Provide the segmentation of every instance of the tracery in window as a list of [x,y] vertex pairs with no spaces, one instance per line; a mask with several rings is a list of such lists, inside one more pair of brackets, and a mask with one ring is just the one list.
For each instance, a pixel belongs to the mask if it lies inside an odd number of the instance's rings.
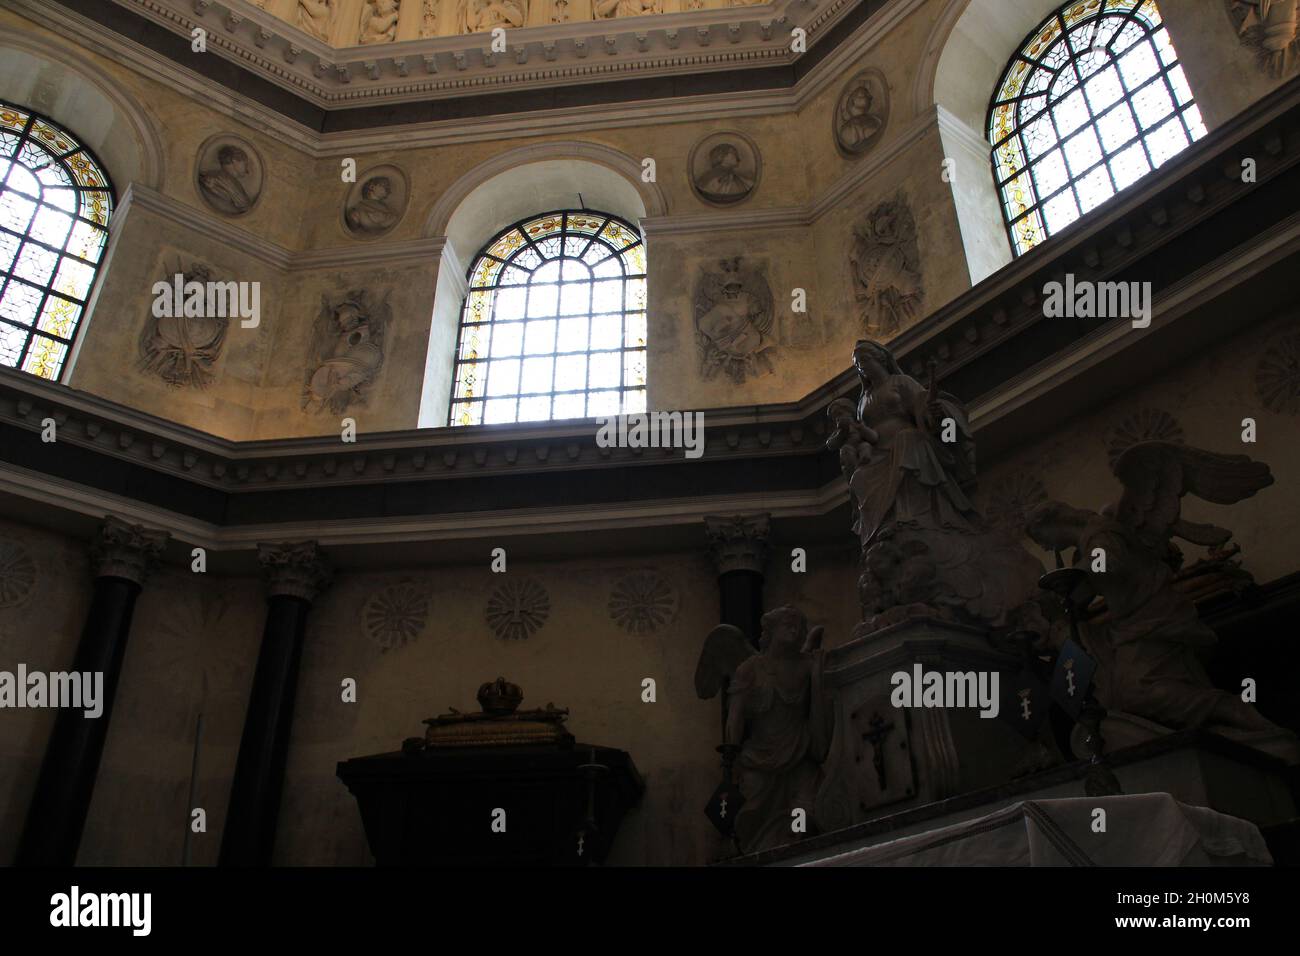
[[646,268],[644,243],[637,228],[616,216],[585,210],[551,212],[513,225],[496,236],[474,262],[468,273],[469,287],[462,313],[454,371],[449,424],[462,425],[610,416],[646,410]]
[[52,380],[59,379],[85,309],[107,238],[107,227],[115,199],[108,178],[93,154],[66,131],[34,112],[0,101],[0,364]]
[[988,119],[994,174],[1014,255],[1028,251],[1172,158],[1207,132],[1155,0],[1082,0],[1065,4],[1040,25],[1011,60],[993,98]]

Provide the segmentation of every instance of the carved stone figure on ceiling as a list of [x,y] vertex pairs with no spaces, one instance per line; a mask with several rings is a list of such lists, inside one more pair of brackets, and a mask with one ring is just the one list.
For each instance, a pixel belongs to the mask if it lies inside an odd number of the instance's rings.
[[763,614],[757,654],[738,628],[722,623],[708,635],[696,672],[696,693],[707,699],[721,692],[726,694],[724,741],[736,754],[737,783],[744,801],[734,818],[734,834],[741,850],[751,854],[795,841],[791,830],[792,810],[805,809],[811,817],[834,729],[834,714],[823,682],[822,627],[810,628],[802,611],[787,604]]
[[996,629],[1039,621],[1037,585],[1043,567],[1018,544],[989,529],[967,495],[975,480],[974,442],[964,407],[955,397],[905,375],[890,352],[881,344],[863,339],[854,350],[854,365],[863,387],[854,424],[839,403],[832,404],[830,416],[836,427],[827,444],[839,452],[856,513],[854,529],[860,540],[863,569],[858,588],[867,632],[919,612]]
[[319,40],[323,42],[328,42],[330,25],[333,17],[333,0],[297,0],[297,24],[300,29]]
[[850,256],[851,273],[863,331],[872,336],[891,336],[904,329],[917,315],[924,296],[915,222],[907,198],[901,194],[895,198],[878,204],[854,231],[854,241]]
[[[228,330],[229,317],[213,315],[187,315],[180,302],[175,302],[171,316],[150,314],[140,338],[141,370],[159,376],[170,386],[203,388],[211,383],[215,375],[214,367],[221,353]],[[196,261],[183,274],[183,284],[195,282],[206,285],[214,279],[210,266]],[[181,272],[179,264],[169,275]]]
[[720,272],[702,271],[695,293],[695,323],[701,355],[701,375],[709,381],[722,371],[735,383],[741,384],[750,376],[773,371],[771,356],[776,344],[772,337],[774,313],[770,287],[760,271],[742,267],[742,259],[738,257],[720,261]]
[[468,34],[489,32],[496,27],[518,28],[524,26],[528,10],[528,0],[460,0],[458,20],[462,33]]
[[196,168],[196,182],[200,195],[212,209],[230,216],[243,215],[251,210],[260,196],[263,180],[262,164],[251,146],[239,138],[231,136],[218,136],[210,139],[201,147]]
[[1085,572],[1092,591],[1106,600],[1105,619],[1087,623],[1089,650],[1098,660],[1100,673],[1098,697],[1109,710],[1135,715],[1172,730],[1199,726],[1258,745],[1260,736],[1269,740],[1272,752],[1296,762],[1300,757],[1295,740],[1235,694],[1213,687],[1197,655],[1218,639],[1200,618],[1192,600],[1173,585],[1184,555],[1172,541],[1176,537],[1221,553],[1233,534],[1226,529],[1182,518],[1182,498],[1189,493],[1216,504],[1232,504],[1250,497],[1274,482],[1268,466],[1243,455],[1225,455],[1159,440],[1135,444],[1120,455],[1112,470],[1125,488],[1119,500],[1097,513],[1052,500],[1037,507],[1028,520],[1027,534],[1043,548],[1059,553],[1074,548],[1074,562]]
[[608,19],[618,17],[627,17],[663,13],[663,0],[593,0],[593,19]]
[[386,294],[381,300],[366,290],[352,290],[334,302],[322,296],[322,306],[316,324],[316,361],[308,376],[303,403],[304,409],[310,412],[325,410],[339,414],[359,400],[364,399],[366,390],[380,372],[384,359],[384,336],[387,322],[391,312]]
[[420,37],[425,38],[437,35],[437,0],[422,0],[422,15],[420,31]]
[[869,69],[856,74],[844,88],[837,101],[833,117],[833,131],[837,147],[847,158],[857,158],[867,153],[880,139],[888,122],[889,110],[888,82],[879,70]]
[[700,198],[713,205],[731,205],[746,199],[756,187],[760,171],[760,158],[757,148],[749,138],[739,133],[728,131],[719,131],[706,136],[694,146],[688,159],[688,168],[693,188]]
[[400,10],[400,0],[365,0],[361,13],[359,37],[359,43],[363,45],[377,43],[391,42],[395,39]]
[[1300,2],[1296,0],[1227,0],[1230,12],[1237,24],[1239,34],[1244,42],[1258,50],[1261,62],[1266,70],[1275,77],[1285,76],[1295,64],[1297,51],[1300,47]]

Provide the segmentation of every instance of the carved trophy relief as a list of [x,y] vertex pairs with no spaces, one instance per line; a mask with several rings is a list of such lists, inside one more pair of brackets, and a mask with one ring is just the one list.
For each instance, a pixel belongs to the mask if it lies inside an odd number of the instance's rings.
[[334,0],[298,0],[296,22],[298,27],[313,37],[323,42],[328,42],[330,29],[334,14]]
[[850,269],[863,332],[877,338],[887,338],[903,330],[917,317],[924,298],[916,225],[909,202],[903,194],[878,204],[854,230],[854,240],[850,254]]
[[568,22],[571,16],[571,12],[569,8],[569,0],[552,0],[550,20],[551,23],[559,23]]
[[391,42],[395,40],[400,10],[400,0],[365,0],[362,7],[358,43],[364,45],[369,44]]
[[719,260],[717,273],[702,267],[694,298],[695,325],[701,360],[701,375],[706,380],[711,380],[721,373],[737,384],[742,384],[749,378],[774,371],[773,357],[777,344],[773,335],[774,313],[772,294],[763,272],[745,265],[741,257]]
[[1242,42],[1258,53],[1261,67],[1274,77],[1281,78],[1295,68],[1297,51],[1300,47],[1300,0],[1225,0]]
[[593,12],[593,19],[610,19],[618,17],[629,17],[663,13],[663,0],[593,0],[592,8]]
[[460,32],[464,34],[485,33],[497,27],[514,28],[522,27],[526,21],[528,10],[528,0],[459,0],[458,21]]
[[[172,285],[175,275],[181,275],[183,296],[172,296],[171,315],[157,315],[153,308],[145,323],[139,342],[141,371],[159,376],[168,386],[204,389],[215,379],[215,367],[223,348],[233,311],[224,307],[209,310],[207,303],[217,304],[209,291],[235,287],[235,283],[216,282],[212,268],[205,263],[196,261],[185,271],[179,263],[160,280]],[[192,282],[204,287],[200,297],[191,298],[188,291]],[[191,303],[203,303],[203,308],[191,307]]]
[[263,188],[265,167],[257,151],[246,141],[236,136],[222,134],[210,138],[200,147],[195,170],[195,183],[200,196],[211,209],[228,216],[235,217],[245,215],[256,205]]
[[337,414],[364,400],[369,389],[382,369],[384,358],[384,339],[387,323],[391,316],[388,291],[379,296],[365,289],[354,289],[334,299],[323,296],[314,334],[315,363],[308,373],[303,400],[303,408],[309,412],[329,411]]
[[846,85],[837,100],[832,119],[833,133],[837,147],[846,158],[856,159],[866,154],[880,141],[888,122],[890,109],[889,86],[884,74],[873,68],[858,73]]
[[749,137],[735,131],[719,131],[703,138],[693,147],[688,159],[688,170],[693,188],[699,197],[710,204],[721,206],[733,205],[747,199],[757,187],[761,171],[761,158],[757,147]]

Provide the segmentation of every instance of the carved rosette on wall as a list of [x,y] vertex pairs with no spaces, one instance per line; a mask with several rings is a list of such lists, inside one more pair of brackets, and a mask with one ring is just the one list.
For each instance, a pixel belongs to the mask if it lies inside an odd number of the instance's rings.
[[302,407],[309,412],[329,411],[337,415],[356,403],[363,402],[369,388],[381,371],[385,357],[384,339],[387,323],[391,315],[388,290],[380,297],[365,289],[355,289],[333,299],[323,296],[315,332],[315,364],[308,372]]
[[245,215],[253,209],[261,195],[265,176],[265,167],[260,155],[253,146],[241,138],[230,134],[219,134],[208,139],[200,146],[195,169],[195,185],[199,195],[208,207],[226,216],[235,217]]
[[890,110],[890,102],[888,82],[881,70],[871,68],[858,73],[846,84],[836,103],[832,119],[833,134],[837,148],[845,158],[857,159],[867,154],[879,141],[887,126]]
[[915,221],[907,196],[900,194],[875,206],[854,230],[854,240],[850,255],[850,269],[863,332],[872,338],[885,339],[903,330],[917,317],[925,299]]
[[384,652],[414,641],[421,633],[428,619],[430,608],[430,596],[428,588],[413,582],[400,582],[384,588],[371,596],[363,606],[361,616],[368,634]]
[[36,566],[28,550],[21,542],[11,539],[0,539],[0,609],[18,607],[27,602],[35,583],[36,575]]
[[167,532],[147,529],[140,525],[133,525],[111,515],[106,517],[90,547],[90,564],[95,577],[119,577],[142,586],[148,574],[156,564],[170,536]]
[[287,596],[299,598],[310,603],[329,586],[332,579],[331,565],[315,541],[305,541],[277,544],[258,544],[258,559],[266,577],[270,597]]
[[770,513],[745,516],[706,516],[704,520],[710,553],[719,575],[736,570],[744,570],[760,574],[764,572],[769,552]]
[[550,600],[546,589],[537,581],[526,578],[505,581],[492,592],[485,609],[485,621],[498,638],[510,640],[528,639],[546,623],[550,612]]
[[341,220],[347,233],[357,239],[375,239],[391,231],[401,219],[407,209],[409,186],[405,173],[397,166],[385,165],[368,169],[350,189],[343,205]]
[[609,599],[608,609],[611,617],[620,627],[632,634],[641,634],[654,632],[672,621],[676,616],[678,609],[678,598],[675,591],[662,575],[652,570],[631,572],[616,582]]
[[1034,508],[1047,500],[1046,488],[1038,477],[1021,472],[1017,472],[992,486],[986,499],[985,516],[993,527],[1018,537],[1024,534],[1027,517]]
[[1291,71],[1297,64],[1296,54],[1300,47],[1300,3],[1296,0],[1224,0],[1242,43],[1257,52],[1261,68],[1274,77],[1281,78]]
[[693,190],[700,199],[713,205],[728,206],[744,201],[756,190],[761,174],[761,156],[755,143],[748,137],[736,131],[719,131],[706,136],[696,143],[689,155],[687,169]]
[[703,266],[696,287],[694,301],[695,323],[703,378],[710,381],[722,372],[734,383],[743,384],[749,377],[773,371],[772,354],[777,346],[773,335],[774,311],[771,291],[763,272],[743,265],[742,257],[719,260],[719,271],[713,273]]
[[[237,288],[234,282],[212,285],[215,281],[212,267],[197,260],[184,272],[179,262],[160,280],[172,286],[178,273],[182,276],[182,296],[171,293],[171,316],[149,314],[140,338],[140,371],[159,376],[168,386],[205,388],[215,379],[215,368],[226,339],[231,315],[237,314],[238,303],[223,297],[223,305],[214,309],[207,304],[217,297],[208,295],[208,290],[217,290],[223,296],[222,287]],[[185,307],[190,282],[203,285],[203,307],[198,315],[190,315]]]
[[1260,398],[1266,408],[1276,413],[1294,415],[1300,412],[1300,333],[1293,333],[1284,337],[1267,349],[1261,357],[1255,371],[1255,383]]
[[1144,441],[1163,441],[1181,444],[1186,440],[1182,426],[1172,415],[1160,409],[1147,408],[1131,414],[1107,432],[1105,439],[1109,465],[1113,468],[1120,455],[1131,446]]

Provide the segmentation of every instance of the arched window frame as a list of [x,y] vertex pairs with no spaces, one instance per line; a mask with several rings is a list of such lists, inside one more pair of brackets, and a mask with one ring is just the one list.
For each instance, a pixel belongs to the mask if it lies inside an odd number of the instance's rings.
[[[0,364],[55,381],[61,380],[98,278],[116,195],[104,167],[94,153],[66,128],[38,112],[0,100],[0,234]],[[29,173],[25,178],[15,174],[19,166]],[[30,189],[29,177],[37,180],[37,191]],[[67,220],[66,232],[61,230],[61,220]]]
[[[987,123],[994,181],[1013,256],[1025,253],[1158,168],[1207,132],[1155,0],[1072,0],[1059,7],[1029,35],[1009,61],[991,98]],[[1062,132],[1061,110],[1079,90],[1086,118]],[[1107,100],[1116,90],[1090,100],[1091,86],[1102,87],[1102,76],[1114,68],[1119,98]],[[1155,71],[1142,77],[1139,52],[1143,43],[1154,57]],[[1067,68],[1074,80],[1067,91],[1051,96],[1056,77]],[[1098,148],[1095,159],[1088,161],[1088,130]],[[1093,57],[1100,33],[1106,60]],[[1155,115],[1166,95],[1173,111]],[[1124,119],[1131,120],[1132,134],[1122,135]],[[1089,38],[1082,46],[1071,42],[1076,36]],[[1047,78],[1045,87],[1037,85],[1039,76]],[[1060,162],[1051,159],[1060,150]],[[1089,68],[1094,59],[1102,65]]]
[[[468,287],[458,327],[448,422],[449,426],[603,417],[646,410],[646,272],[644,240],[637,226],[613,214],[581,209],[556,211],[529,217],[502,230],[480,251],[467,271]],[[570,277],[566,262],[583,261],[591,274],[584,312],[575,305],[583,276]],[[549,389],[525,388],[524,374],[543,369],[547,358],[552,359]],[[555,287],[556,311],[551,312],[534,296]],[[548,351],[530,332],[546,333],[545,323],[556,322]],[[511,374],[511,362],[519,360],[514,391],[502,390],[511,379],[492,377]],[[586,320],[586,338],[581,349],[571,336]],[[552,283],[544,269],[558,261],[561,276]],[[609,307],[615,284],[618,288],[618,309]],[[582,381],[577,378],[578,357],[584,357]],[[514,327],[520,328],[518,350],[513,348]],[[618,373],[616,382],[609,377],[616,357]],[[565,296],[561,287],[570,285],[572,294]],[[514,414],[505,414],[513,400]],[[540,413],[545,399],[548,413]]]

